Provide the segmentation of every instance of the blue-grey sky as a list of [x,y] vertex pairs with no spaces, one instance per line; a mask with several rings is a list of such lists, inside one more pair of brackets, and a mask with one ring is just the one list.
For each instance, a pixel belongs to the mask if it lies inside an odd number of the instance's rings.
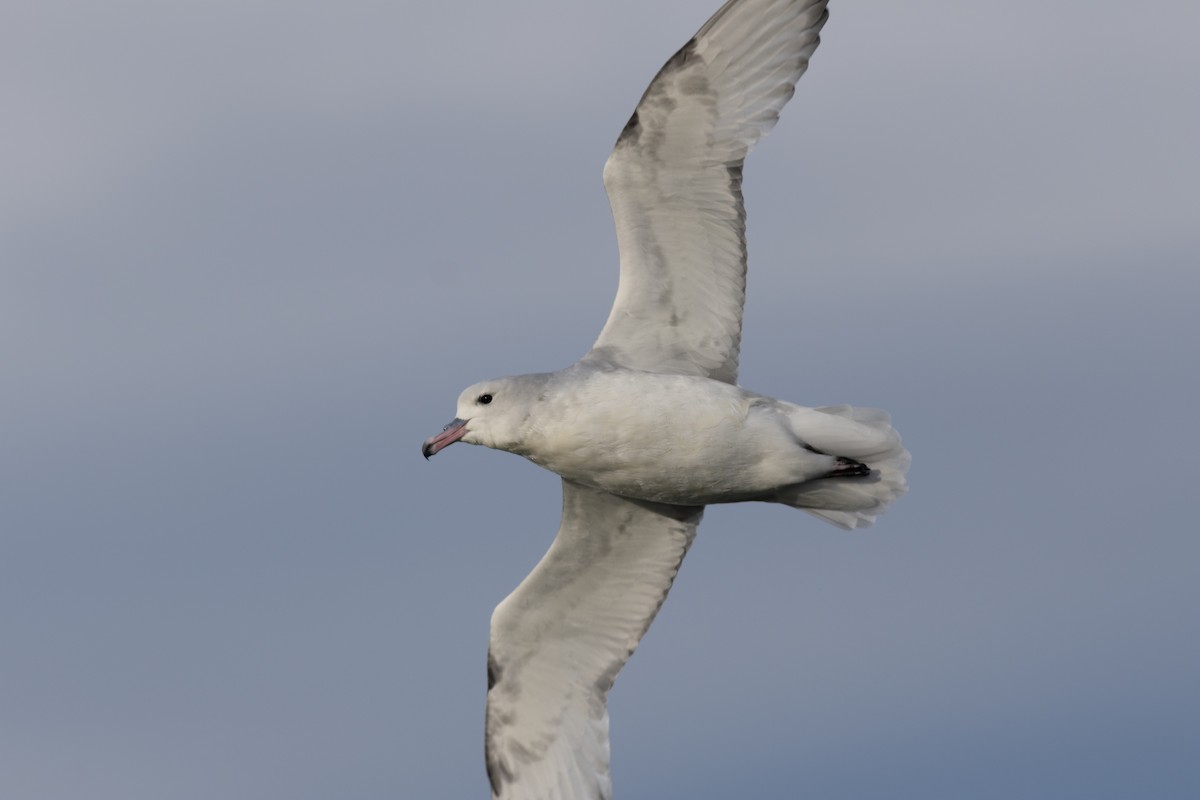
[[[650,76],[718,5],[717,0],[486,3],[48,0],[6,8],[0,30],[0,797],[27,800],[361,800],[487,797],[482,761],[485,645],[490,611],[539,559],[558,526],[559,480],[512,455],[458,445],[425,464],[418,445],[452,416],[459,389],[483,377],[564,367],[591,346],[616,286],[615,243],[599,171]],[[837,2],[800,91],[746,167],[751,267],[741,378],[745,386],[807,405],[845,402],[888,408],[914,456],[910,493],[872,529],[848,535],[789,508],[746,505],[711,509],[666,606],[611,694],[616,797],[943,800],[1194,798],[1200,790],[1200,523],[1195,452],[1200,436],[1200,206],[1198,5],[1071,0],[1038,4]]]

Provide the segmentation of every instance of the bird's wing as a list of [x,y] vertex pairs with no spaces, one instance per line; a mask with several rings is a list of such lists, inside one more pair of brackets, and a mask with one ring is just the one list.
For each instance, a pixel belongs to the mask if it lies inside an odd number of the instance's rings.
[[827,17],[826,0],[730,0],[663,66],[642,97],[605,166],[604,179],[615,222],[620,253],[620,284],[609,319],[587,358],[648,371],[701,375],[729,382],[736,382],[746,275],[745,215],[741,187],[743,161],[756,142],[772,128],[819,43],[819,32]]
[[558,535],[536,568],[496,609],[492,617],[488,665],[488,692],[486,730],[486,763],[494,798],[509,800],[597,800],[610,797],[607,695],[617,674],[636,647],[663,602],[696,531],[703,509],[636,502],[563,480],[563,517]]

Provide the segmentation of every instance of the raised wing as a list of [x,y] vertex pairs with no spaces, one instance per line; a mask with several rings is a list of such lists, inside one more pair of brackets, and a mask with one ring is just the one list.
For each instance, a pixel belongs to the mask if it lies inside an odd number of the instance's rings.
[[488,668],[486,763],[494,798],[505,800],[602,800],[610,797],[607,695],[617,674],[636,647],[663,602],[696,531],[703,509],[634,502],[563,480],[563,512],[560,530],[550,549],[528,577],[497,608],[492,616]]
[[756,142],[772,128],[819,42],[819,32],[827,17],[826,0],[730,0],[668,61],[648,87],[605,166],[604,179],[614,217],[620,253],[620,281],[614,307],[588,358],[642,370],[706,376],[733,383],[737,376],[746,275],[745,215],[741,187],[743,161]]

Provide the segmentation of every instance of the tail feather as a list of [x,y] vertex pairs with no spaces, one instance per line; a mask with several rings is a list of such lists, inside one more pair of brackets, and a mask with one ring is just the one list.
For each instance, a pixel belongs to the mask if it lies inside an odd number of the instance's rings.
[[774,500],[807,511],[846,530],[869,526],[883,510],[907,490],[905,475],[912,459],[902,445],[899,434],[891,427],[889,414],[877,409],[859,408],[842,405],[811,409],[797,406],[788,410],[789,419],[797,436],[808,445],[826,454],[856,459],[871,468],[871,474],[859,477],[829,477],[784,487],[776,492]]

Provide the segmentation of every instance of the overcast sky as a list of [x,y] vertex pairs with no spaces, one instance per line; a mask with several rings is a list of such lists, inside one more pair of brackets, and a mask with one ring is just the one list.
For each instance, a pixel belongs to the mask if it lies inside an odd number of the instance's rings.
[[[587,350],[606,317],[616,285],[616,247],[599,173],[614,140],[655,70],[716,10],[717,0],[489,3],[46,0],[5,7],[0,27],[0,797],[26,800],[364,800],[487,797],[481,748],[489,613],[540,558],[558,526],[559,480],[512,455],[459,445],[425,464],[418,445],[452,417],[459,390],[481,378],[564,367]],[[871,530],[848,534],[782,506],[711,508],[667,604],[611,694],[614,781],[618,800],[752,798],[866,800],[1184,799],[1200,794],[1200,513],[1197,502],[1200,389],[1199,5],[1072,0],[1031,4],[835,1],[822,43],[779,125],[746,166],[751,267],[741,383],[802,404],[852,403],[889,409],[914,457],[910,493]]]

